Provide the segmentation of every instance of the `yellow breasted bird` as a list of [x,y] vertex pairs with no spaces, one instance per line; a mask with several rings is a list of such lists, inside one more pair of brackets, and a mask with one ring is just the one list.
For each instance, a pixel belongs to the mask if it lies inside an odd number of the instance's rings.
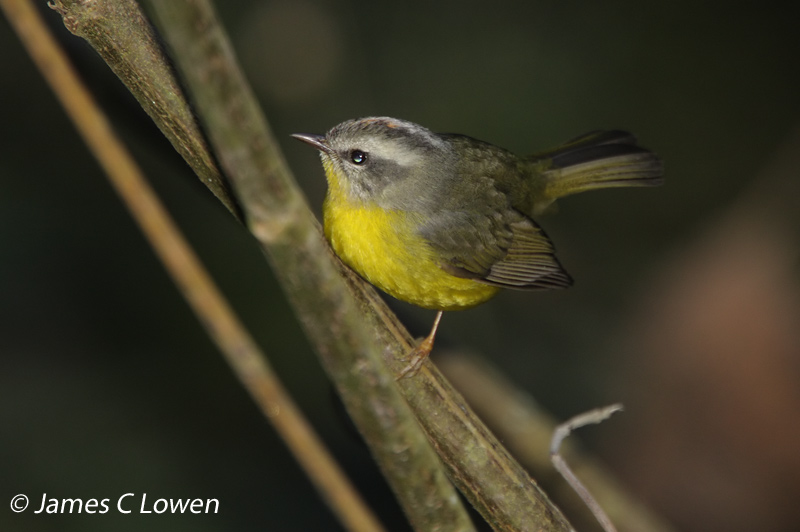
[[322,136],[301,134],[292,136],[319,149],[329,188],[323,207],[324,233],[339,257],[366,280],[396,298],[438,312],[432,331],[416,351],[403,374],[415,370],[429,354],[442,311],[467,309],[491,299],[501,288],[535,290],[568,287],[572,281],[555,256],[552,242],[531,218],[544,212],[560,197],[597,188],[660,185],[663,181],[663,164],[655,154],[637,145],[634,137],[625,131],[597,131],[583,135],[555,149],[523,158],[499,147],[463,135],[435,133],[419,125],[390,117],[373,117],[343,122]]

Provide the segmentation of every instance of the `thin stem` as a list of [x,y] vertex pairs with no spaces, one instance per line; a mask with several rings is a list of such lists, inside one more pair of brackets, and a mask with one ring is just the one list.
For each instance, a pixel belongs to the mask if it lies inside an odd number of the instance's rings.
[[113,131],[107,118],[96,105],[32,5],[28,0],[0,0],[0,4],[32,57],[133,216],[198,317],[203,322],[239,378],[287,444],[309,476],[348,529],[367,532],[383,528],[362,501],[272,372],[264,356],[239,321],[144,179],[137,165]]
[[[567,514],[579,529],[591,527],[596,519],[582,501],[553,468],[550,450],[557,421],[539,405],[533,397],[486,360],[466,353],[439,354],[437,364],[476,411],[497,434],[508,448],[534,476],[544,484],[555,501]],[[565,441],[562,453],[569,461],[571,469],[578,475],[621,530],[641,532],[674,532],[673,528],[661,518],[653,513],[639,500],[615,479],[613,474],[577,446]]]
[[621,411],[623,408],[621,404],[615,404],[605,407],[594,409],[576,416],[557,426],[553,434],[550,447],[551,458],[554,466],[593,513],[605,532],[617,532],[616,528],[604,510],[591,493],[575,474],[560,453],[560,448],[563,441],[572,431],[590,424],[597,424],[607,419],[614,413]]

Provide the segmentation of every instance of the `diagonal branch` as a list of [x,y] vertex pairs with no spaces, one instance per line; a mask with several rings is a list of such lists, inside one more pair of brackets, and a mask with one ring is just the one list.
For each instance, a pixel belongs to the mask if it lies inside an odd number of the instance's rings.
[[157,39],[152,26],[133,0],[126,0],[118,2],[79,2],[75,0],[53,1],[51,7],[61,14],[65,25],[70,32],[87,40],[103,58],[128,88],[154,122],[195,172],[201,180],[234,216],[240,219],[242,215],[228,184],[219,169],[165,54]]
[[[174,54],[178,70],[183,75],[207,127],[212,142],[246,212],[248,224],[268,254],[272,264],[345,401],[351,413],[390,391],[392,382],[377,358],[381,356],[393,375],[398,375],[414,342],[373,289],[333,256],[286,166],[233,55],[232,49],[207,0],[151,2],[158,26]],[[537,485],[475,416],[432,364],[425,364],[415,377],[400,380],[397,384],[457,486],[494,527],[504,530],[569,530],[568,523]],[[383,382],[385,388],[371,390],[370,395],[347,396],[359,388],[366,391],[364,382]],[[372,449],[385,471],[382,449]],[[375,430],[357,422],[362,432]],[[397,460],[392,451],[384,459]]]
[[[351,413],[377,455],[382,456],[381,464],[414,526],[421,530],[473,530],[472,524],[460,500],[403,398],[393,383],[394,378],[379,364],[366,364],[362,350],[353,350],[349,334],[337,336],[330,346],[323,344],[332,357],[339,356],[340,381],[344,381]],[[178,85],[175,79],[144,84],[137,80],[172,76],[172,68],[153,68],[150,61],[138,60],[144,46],[139,45],[136,35],[140,33],[143,41],[151,41],[151,29],[136,3],[130,0],[89,3],[65,0],[54,5],[67,21],[69,29],[88,39],[121,76],[131,91],[147,90],[137,98],[148,109],[151,116],[161,116],[160,102],[173,100],[174,94],[155,96],[151,92],[170,91]],[[259,229],[262,236],[274,230],[279,243],[272,250],[282,250],[288,256],[297,256],[294,241],[320,237],[319,229],[295,187],[262,180],[252,173],[244,182],[257,185],[266,184],[265,190],[244,189],[246,194],[271,199],[270,212],[260,218],[264,222]],[[306,284],[303,268],[285,267],[291,278],[287,283],[301,288],[317,314],[306,318],[307,325],[322,330],[335,330],[335,311],[324,305],[316,305],[318,283]],[[297,232],[280,236],[281,220],[293,217],[309,222],[306,227],[293,227],[308,233],[301,237]],[[248,146],[254,135],[245,128],[231,136],[239,144],[227,154],[243,151],[240,146]],[[281,154],[272,150],[260,162],[265,165],[282,164]],[[213,337],[226,327],[215,320],[204,320]],[[320,238],[315,253],[328,254],[328,246]],[[252,382],[251,392],[262,390],[258,382]],[[215,107],[224,108],[230,102],[219,100]],[[244,364],[257,368],[259,361],[249,361]],[[356,344],[366,345],[370,340],[361,338]],[[126,47],[133,48],[132,57],[127,56]],[[327,272],[339,279],[338,270]],[[353,367],[360,367],[359,374],[349,370]],[[300,209],[300,215],[290,213],[295,209]],[[208,153],[205,161],[214,160]],[[300,261],[308,261],[301,253]],[[263,156],[264,151],[252,150]]]
[[146,237],[199,319],[215,326],[209,329],[212,337],[245,387],[271,422],[334,511],[349,530],[367,532],[382,530],[381,525],[365,505],[279,382],[254,341],[245,330],[145,180],[140,169],[113,130],[109,121],[98,107],[49,32],[33,6],[26,0],[0,0],[0,4],[36,63],[89,147]]
[[[444,463],[449,475],[493,527],[502,530],[570,530],[568,523],[532,480],[467,407],[433,365],[426,363],[414,377],[395,383],[393,378],[405,365],[404,359],[414,342],[374,291],[333,256],[292,178],[237,65],[225,35],[207,1],[152,2],[163,33],[172,50],[223,167],[242,202],[249,226],[261,243],[345,403],[416,528],[428,529],[427,523],[449,523],[441,529],[468,529],[472,527],[441,472],[438,460],[417,429],[417,420]],[[404,398],[415,414],[409,413]]]

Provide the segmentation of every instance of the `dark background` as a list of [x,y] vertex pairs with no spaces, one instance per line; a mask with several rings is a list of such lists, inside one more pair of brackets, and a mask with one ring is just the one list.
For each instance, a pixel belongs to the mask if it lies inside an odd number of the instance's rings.
[[[724,9],[696,3],[588,2],[398,2],[225,1],[220,12],[285,154],[317,211],[326,188],[316,153],[289,138],[290,133],[321,133],[344,119],[373,115],[399,116],[438,131],[464,133],[522,153],[543,150],[594,128],[627,128],[666,160],[668,182],[664,188],[602,191],[561,200],[559,215],[542,220],[576,286],[558,293],[505,293],[478,309],[445,315],[437,346],[482,352],[560,419],[620,399],[628,411],[582,437],[634,491],[685,531],[797,530],[800,490],[800,351],[797,246],[800,145],[800,76],[796,20],[763,3]],[[1,530],[327,530],[339,527],[230,371],[174,288],[3,18],[0,24],[0,513]],[[364,448],[349,430],[317,361],[254,242],[205,190],[86,43],[66,33],[57,14],[44,9],[46,16],[177,220],[324,439],[392,530],[408,529]],[[128,492],[155,498],[217,498],[221,503],[218,515],[32,515],[46,497],[115,499]],[[413,333],[426,333],[434,313],[392,302]],[[30,496],[32,509],[14,515],[7,504],[19,492]]]

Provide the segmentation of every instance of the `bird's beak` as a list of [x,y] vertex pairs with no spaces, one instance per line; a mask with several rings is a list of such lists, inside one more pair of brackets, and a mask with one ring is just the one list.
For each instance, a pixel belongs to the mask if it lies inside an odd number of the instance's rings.
[[331,151],[326,141],[325,137],[320,135],[304,134],[291,134],[292,137],[308,144],[314,147],[323,152],[328,153]]

